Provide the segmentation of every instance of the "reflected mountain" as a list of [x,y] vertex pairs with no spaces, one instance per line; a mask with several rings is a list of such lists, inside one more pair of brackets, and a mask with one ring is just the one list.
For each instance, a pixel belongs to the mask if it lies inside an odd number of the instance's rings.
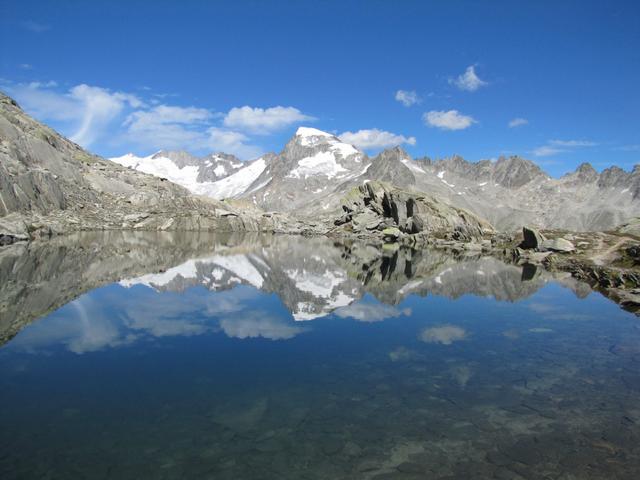
[[[548,282],[559,281],[582,297],[590,291],[588,287],[573,280],[568,275],[559,277],[545,271],[505,264],[495,258],[483,256],[453,256],[441,250],[417,250],[406,248],[383,250],[364,244],[341,245],[324,238],[314,238],[242,234],[224,235],[160,232],[104,232],[59,238],[46,242],[14,245],[0,249],[0,278],[6,279],[0,286],[0,343],[5,343],[31,322],[56,310],[88,291],[117,282],[119,289],[136,289],[136,301],[112,298],[126,316],[126,327],[134,333],[127,336],[119,333],[115,314],[110,317],[99,307],[92,308],[84,297],[72,304],[80,323],[75,326],[57,326],[61,335],[70,328],[81,328],[83,318],[98,330],[71,336],[82,343],[73,347],[77,351],[91,349],[93,339],[100,345],[134,341],[143,332],[151,336],[194,335],[213,330],[223,330],[227,335],[239,338],[263,337],[273,339],[287,339],[304,331],[304,326],[282,315],[259,314],[245,307],[255,294],[275,294],[295,321],[311,320],[329,315],[371,322],[411,314],[405,310],[394,307],[410,295],[435,295],[455,299],[468,294],[512,302],[530,296]],[[379,302],[363,300],[367,293]],[[205,320],[216,317],[215,323]]]

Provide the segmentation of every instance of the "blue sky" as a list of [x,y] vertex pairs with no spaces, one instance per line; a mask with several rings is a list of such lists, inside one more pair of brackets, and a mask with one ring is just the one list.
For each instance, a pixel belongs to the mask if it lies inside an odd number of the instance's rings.
[[640,160],[640,2],[541,1],[537,2],[417,1],[182,1],[62,1],[0,0],[0,89],[15,97],[28,112],[95,152],[110,157],[131,151],[144,156],[162,148],[179,148],[198,153],[223,150],[248,158],[268,150],[279,151],[300,124],[340,134],[371,153],[399,142],[414,156],[444,157],[457,153],[471,160],[517,154],[533,159],[552,174],[559,175],[588,160],[599,170],[614,163],[628,170]]

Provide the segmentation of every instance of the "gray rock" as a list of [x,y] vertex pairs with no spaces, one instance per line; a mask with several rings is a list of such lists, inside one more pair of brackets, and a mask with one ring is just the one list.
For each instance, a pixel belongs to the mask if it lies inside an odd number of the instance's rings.
[[522,228],[523,234],[523,240],[520,245],[520,248],[525,249],[535,249],[540,248],[542,244],[546,239],[537,229],[530,227],[524,227]]
[[552,239],[544,240],[541,245],[541,249],[553,251],[558,252],[571,252],[575,250],[575,246],[569,241],[563,238],[556,238]]

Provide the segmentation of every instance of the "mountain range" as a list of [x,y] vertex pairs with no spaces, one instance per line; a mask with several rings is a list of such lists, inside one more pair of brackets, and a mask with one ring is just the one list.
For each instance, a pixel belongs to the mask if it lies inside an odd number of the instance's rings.
[[179,151],[162,151],[148,157],[137,157],[131,154],[111,159],[116,163],[178,183],[193,192],[217,199],[244,199],[267,211],[293,212],[300,217],[315,218],[335,215],[340,208],[343,196],[354,187],[371,180],[387,182],[404,189],[427,193],[452,205],[470,211],[487,220],[497,229],[513,231],[528,223],[539,227],[583,231],[609,230],[636,216],[640,210],[640,165],[636,165],[630,173],[614,165],[599,173],[588,163],[580,165],[575,171],[560,178],[552,178],[533,162],[518,156],[501,157],[494,161],[469,162],[458,155],[435,161],[426,157],[414,159],[400,147],[385,150],[373,157],[329,133],[301,126],[279,154],[269,153],[249,162],[242,162],[234,156],[221,153],[198,157]]

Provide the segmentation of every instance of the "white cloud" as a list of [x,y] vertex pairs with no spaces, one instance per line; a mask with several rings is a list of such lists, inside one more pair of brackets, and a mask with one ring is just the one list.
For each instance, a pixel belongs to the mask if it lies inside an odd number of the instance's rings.
[[416,141],[415,137],[406,137],[403,135],[396,134],[374,128],[375,129],[365,129],[354,132],[347,131],[339,135],[340,139],[345,142],[356,146],[361,149],[371,149],[386,148],[404,144],[415,145]]
[[134,95],[117,92],[113,93],[105,89],[81,84],[70,89],[70,97],[82,104],[82,118],[78,129],[71,137],[72,140],[85,146],[93,143],[107,124],[122,112],[126,104],[136,108],[142,106],[142,102]]
[[260,134],[266,134],[280,129],[297,122],[310,121],[315,118],[304,114],[296,108],[278,106],[264,109],[247,106],[232,108],[226,115],[223,122],[225,126]]
[[532,152],[532,154],[539,157],[550,156],[557,154],[564,151],[564,150],[554,147],[546,145],[535,148]]
[[488,85],[488,83],[480,79],[477,75],[475,71],[475,66],[471,65],[466,69],[464,73],[455,78],[450,78],[449,81],[450,84],[454,85],[461,90],[469,91],[473,92],[484,86]]
[[434,111],[436,110],[427,112],[423,116],[423,120],[427,126],[438,128],[445,130],[463,130],[478,122],[473,117],[462,114],[456,110],[442,111]]
[[128,137],[130,141],[148,149],[189,149],[222,151],[236,155],[242,158],[251,158],[257,156],[261,153],[261,149],[248,143],[250,139],[244,134],[226,129],[210,126],[210,122],[215,115],[208,110],[194,107],[180,107],[161,104],[148,110],[136,111],[129,115],[124,124],[127,128]]
[[528,120],[523,118],[518,117],[513,119],[508,123],[509,128],[515,128],[521,126],[527,125],[529,123]]
[[249,138],[242,133],[223,129],[215,127],[211,127],[208,131],[209,136],[207,143],[210,150],[221,151],[227,153],[231,153],[243,159],[254,158],[258,156],[262,153],[262,149],[254,145],[248,144]]
[[97,145],[113,150],[143,150],[149,153],[162,149],[188,150],[197,153],[201,152],[222,151],[236,155],[242,159],[254,158],[262,153],[263,149],[253,143],[256,135],[265,135],[296,122],[315,120],[294,107],[253,108],[248,106],[231,109],[226,115],[196,106],[185,106],[171,105],[170,98],[176,95],[156,94],[144,87],[138,95],[84,84],[63,91],[55,82],[14,83],[8,80],[2,82],[2,87],[30,114],[39,120],[52,125],[74,141],[88,149]]
[[193,107],[182,107],[163,105],[162,104],[145,111],[137,111],[131,114],[125,122],[125,125],[129,125],[132,130],[142,130],[159,125],[174,124],[200,124],[205,123],[212,117],[212,113],[205,109]]
[[395,95],[395,100],[401,103],[406,107],[409,107],[415,104],[420,102],[421,100],[415,91],[398,90]]
[[121,92],[113,92],[107,89],[81,84],[73,87],[63,94],[54,90],[58,83],[52,81],[47,83],[33,82],[26,84],[9,85],[7,89],[29,113],[40,119],[47,120],[52,119],[68,124],[70,138],[83,146],[88,147],[102,135],[109,124],[118,117],[127,108],[137,108],[143,106],[143,102],[134,95]]
[[531,153],[535,156],[541,157],[552,156],[561,153],[571,152],[578,148],[583,148],[597,146],[598,143],[586,140],[550,140],[544,145],[533,149]]
[[29,70],[33,69],[33,65],[32,65],[28,63],[22,63],[18,65],[19,68],[25,70]]

